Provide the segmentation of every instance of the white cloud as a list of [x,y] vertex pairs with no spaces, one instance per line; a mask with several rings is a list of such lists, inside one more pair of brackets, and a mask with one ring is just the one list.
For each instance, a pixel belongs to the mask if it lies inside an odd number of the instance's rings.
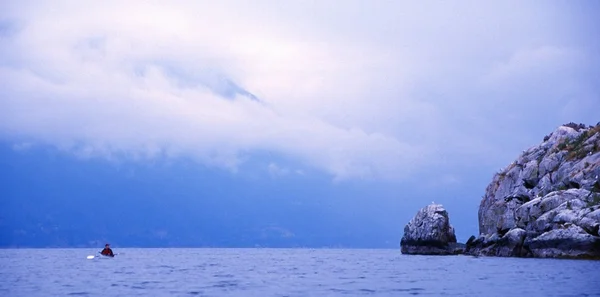
[[288,175],[290,172],[290,170],[286,168],[283,168],[274,163],[270,163],[267,168],[269,173],[272,177],[278,177]]
[[[126,155],[142,159],[158,156],[191,156],[200,162],[235,169],[254,151],[271,151],[326,171],[338,179],[357,178],[399,179],[423,167],[441,162],[439,151],[462,152],[468,155],[489,153],[488,135],[475,135],[454,119],[477,118],[485,107],[476,102],[481,92],[511,87],[519,82],[534,80],[573,61],[585,64],[587,53],[559,45],[564,34],[553,34],[561,25],[552,12],[558,7],[523,4],[515,12],[511,4],[477,5],[450,4],[420,5],[399,2],[331,1],[308,3],[304,1],[252,1],[176,1],[160,3],[144,1],[117,2],[28,1],[17,4],[4,3],[0,15],[10,34],[0,34],[0,136],[21,137],[48,142],[86,156]],[[490,123],[493,119],[487,117],[479,123]],[[489,104],[503,101],[491,98]],[[262,102],[251,100],[255,94]]]

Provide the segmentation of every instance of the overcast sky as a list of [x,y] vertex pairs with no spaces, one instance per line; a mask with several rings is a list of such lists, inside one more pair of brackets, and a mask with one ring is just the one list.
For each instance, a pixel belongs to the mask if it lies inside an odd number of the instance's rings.
[[[379,1],[353,0],[299,1],[131,1],[3,1],[0,5],[0,137],[22,148],[36,143],[51,145],[84,158],[128,158],[143,162],[157,158],[190,158],[201,164],[231,172],[268,170],[273,176],[301,175],[312,169],[324,173],[333,183],[363,180],[397,183],[421,179],[438,186],[466,183],[474,176],[490,177],[498,169],[514,160],[522,150],[534,145],[560,125],[571,121],[594,124],[600,120],[600,5],[595,1]],[[470,203],[478,205],[479,196]]]

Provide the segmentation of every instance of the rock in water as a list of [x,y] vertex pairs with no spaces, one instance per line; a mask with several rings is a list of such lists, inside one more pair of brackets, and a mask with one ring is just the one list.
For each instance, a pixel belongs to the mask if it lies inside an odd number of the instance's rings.
[[431,204],[419,210],[415,216],[404,228],[404,235],[401,240],[401,253],[406,254],[435,255],[447,255],[459,253],[460,249],[457,247],[454,229],[450,224],[448,214],[442,205],[436,204]]
[[570,123],[560,127],[545,138],[541,144],[524,151],[518,159],[496,174],[487,188],[479,209],[479,237],[474,237],[467,242],[466,253],[474,255],[531,257],[584,258],[600,259],[600,123],[594,127]]
[[600,237],[591,235],[577,225],[564,224],[567,225],[564,229],[553,229],[539,236],[532,239],[529,243],[529,247],[535,257],[581,258],[594,258],[594,254],[589,253],[600,248]]

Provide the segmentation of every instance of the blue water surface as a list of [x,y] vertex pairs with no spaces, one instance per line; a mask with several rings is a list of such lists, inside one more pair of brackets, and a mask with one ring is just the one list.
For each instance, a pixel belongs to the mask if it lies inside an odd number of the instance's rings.
[[600,296],[600,261],[540,259],[493,258],[462,256],[404,256],[397,250],[331,249],[117,249],[115,258],[95,258],[88,261],[87,256],[98,252],[93,249],[5,249],[0,252],[0,296],[267,296]]

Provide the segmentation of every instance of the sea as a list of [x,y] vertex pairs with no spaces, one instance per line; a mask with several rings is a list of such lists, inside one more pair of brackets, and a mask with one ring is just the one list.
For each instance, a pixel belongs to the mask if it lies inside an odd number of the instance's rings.
[[374,249],[270,249],[264,248],[232,249],[206,248],[186,249],[112,248],[117,255],[113,258],[97,257],[87,259],[88,255],[97,255],[97,249],[0,249],[0,296],[265,296],[529,296],[600,296],[600,261],[544,259],[529,259],[459,256],[426,256],[404,255],[398,250]]

